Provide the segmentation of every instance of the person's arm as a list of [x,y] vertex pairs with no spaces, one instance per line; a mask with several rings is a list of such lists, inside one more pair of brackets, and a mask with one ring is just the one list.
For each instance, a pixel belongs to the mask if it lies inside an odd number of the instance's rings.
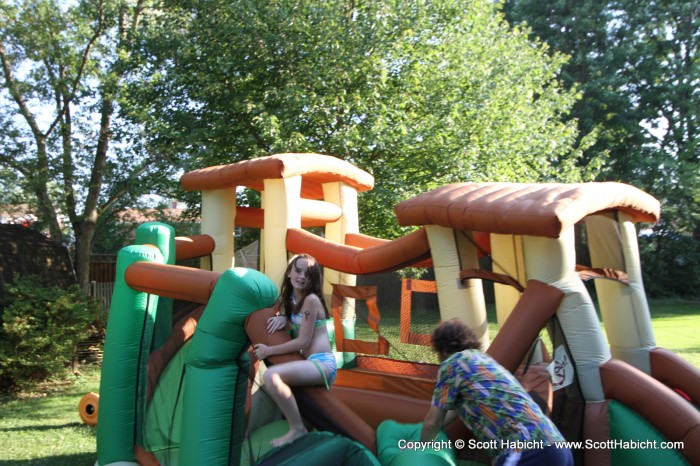
[[431,406],[424,420],[420,438],[420,441],[433,441],[439,433],[444,423],[447,412],[441,408],[436,406]]
[[453,421],[457,415],[455,409],[455,400],[456,392],[451,383],[454,379],[454,367],[444,360],[440,366],[433,394],[433,398],[429,409],[423,422],[420,441],[431,441],[435,439],[443,427]]
[[455,410],[450,410],[448,411],[447,411],[444,419],[442,424],[442,428],[446,427],[456,420],[458,416]]
[[276,315],[278,316],[273,316],[268,319],[267,324],[267,330],[269,334],[274,333],[277,331],[287,329],[291,327],[287,319],[284,315]]
[[279,345],[269,346],[262,344],[258,344],[254,346],[255,356],[259,359],[264,359],[270,356],[286,354],[296,352],[308,348],[311,342],[315,328],[315,321],[321,307],[320,301],[316,295],[310,294],[306,299],[300,312],[303,316],[298,337]]

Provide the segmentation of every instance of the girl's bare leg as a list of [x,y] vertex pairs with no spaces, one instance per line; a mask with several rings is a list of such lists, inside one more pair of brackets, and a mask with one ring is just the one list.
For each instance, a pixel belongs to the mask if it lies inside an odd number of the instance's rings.
[[273,366],[267,369],[263,377],[268,392],[272,397],[289,423],[289,430],[286,434],[271,441],[272,445],[276,447],[290,443],[308,432],[304,424],[295,399],[290,386],[322,385],[325,381],[315,365],[309,361],[294,361]]

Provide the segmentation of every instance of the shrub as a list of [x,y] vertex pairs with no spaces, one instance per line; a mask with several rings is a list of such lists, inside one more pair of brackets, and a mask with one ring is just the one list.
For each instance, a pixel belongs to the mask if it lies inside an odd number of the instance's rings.
[[98,322],[98,305],[81,293],[77,285],[66,288],[47,285],[37,276],[16,277],[13,284],[7,287],[7,305],[2,312],[0,334],[0,391],[5,393],[27,388],[39,382],[66,374],[66,367],[74,358],[78,342],[85,339],[90,334],[92,325]]

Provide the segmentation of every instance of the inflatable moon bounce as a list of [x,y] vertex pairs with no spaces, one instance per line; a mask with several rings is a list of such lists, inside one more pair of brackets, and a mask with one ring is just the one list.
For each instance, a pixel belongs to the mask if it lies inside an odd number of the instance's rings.
[[[429,346],[430,327],[441,320],[456,318],[474,328],[486,351],[512,372],[572,444],[577,465],[700,465],[700,370],[656,344],[643,285],[636,224],[658,221],[660,202],[636,188],[620,183],[542,184],[498,183],[456,183],[424,193],[393,206],[398,224],[413,229],[404,237],[390,240],[361,235],[357,210],[361,193],[374,188],[374,177],[344,160],[321,154],[281,154],[187,172],[180,178],[183,189],[202,193],[201,235],[178,237],[170,225],[149,222],[138,227],[135,242],[118,252],[117,276],[108,319],[99,396],[88,393],[78,408],[83,422],[97,424],[97,465],[221,466],[298,464],[407,465],[488,465],[490,460],[482,450],[456,447],[472,438],[463,423],[455,421],[429,446],[417,444],[421,424],[430,404],[438,364],[401,357],[401,348]],[[303,357],[297,353],[256,361],[249,348],[255,343],[277,344],[291,338],[286,332],[267,333],[266,327],[288,259],[301,252],[313,255],[324,268],[324,292],[331,316],[327,323],[339,368],[333,387],[294,387],[294,395],[311,433],[284,447],[272,448],[269,443],[288,426],[266,395],[261,374],[267,367]],[[235,266],[237,227],[260,229],[259,270]],[[400,294],[388,296],[389,288],[371,280],[408,267],[426,272],[420,279],[394,277]],[[237,191],[243,187],[261,192],[261,207],[237,205]],[[422,295],[430,296],[433,304],[415,309]],[[498,328],[490,338],[489,324]]]

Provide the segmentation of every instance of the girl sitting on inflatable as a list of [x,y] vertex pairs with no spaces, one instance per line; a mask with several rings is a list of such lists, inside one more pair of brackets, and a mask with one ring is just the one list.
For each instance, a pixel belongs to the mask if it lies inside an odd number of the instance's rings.
[[291,327],[293,339],[285,343],[273,346],[258,344],[254,345],[254,355],[261,360],[271,356],[297,352],[301,352],[306,359],[273,365],[266,370],[263,377],[268,392],[272,397],[289,423],[289,431],[284,435],[272,440],[272,445],[277,447],[291,442],[307,433],[306,429],[290,386],[325,385],[328,389],[335,379],[337,371],[335,357],[332,352],[326,325],[328,314],[322,291],[321,267],[311,255],[301,254],[292,259],[287,267],[281,288],[280,296],[275,306],[278,310],[278,315],[268,319],[267,331],[271,333]]

